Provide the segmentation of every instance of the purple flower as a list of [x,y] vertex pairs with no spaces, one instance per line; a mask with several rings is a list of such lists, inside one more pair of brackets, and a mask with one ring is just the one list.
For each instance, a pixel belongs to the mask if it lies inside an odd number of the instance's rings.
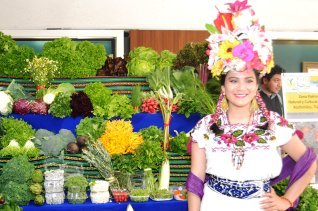
[[251,42],[249,41],[244,41],[244,42],[238,45],[233,48],[233,56],[237,57],[242,59],[243,61],[248,62],[252,61],[254,57],[253,46]]

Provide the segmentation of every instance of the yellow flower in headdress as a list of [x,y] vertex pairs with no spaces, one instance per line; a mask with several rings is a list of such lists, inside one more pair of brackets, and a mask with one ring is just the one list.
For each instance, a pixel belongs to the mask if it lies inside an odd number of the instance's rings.
[[221,60],[217,60],[215,64],[213,65],[211,70],[212,76],[218,78],[218,76],[220,76],[223,70],[223,61]]
[[271,71],[272,67],[274,67],[274,60],[273,55],[270,61],[269,61],[266,68],[267,69],[267,73],[268,75]]
[[234,57],[232,53],[232,49],[240,43],[238,40],[233,41],[235,42],[228,41],[230,40],[226,40],[224,41],[220,44],[218,54],[217,52],[218,57],[220,57],[222,59],[232,59]]

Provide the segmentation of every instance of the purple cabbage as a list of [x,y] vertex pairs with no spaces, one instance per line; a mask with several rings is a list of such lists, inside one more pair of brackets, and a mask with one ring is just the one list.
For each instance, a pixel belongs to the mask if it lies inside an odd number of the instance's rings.
[[22,99],[18,99],[20,100],[15,101],[13,107],[13,112],[19,114],[26,114],[30,113],[31,108],[30,103],[28,100]]
[[31,105],[31,112],[35,114],[48,114],[48,105],[42,100],[35,100],[37,101],[33,101],[33,103]]

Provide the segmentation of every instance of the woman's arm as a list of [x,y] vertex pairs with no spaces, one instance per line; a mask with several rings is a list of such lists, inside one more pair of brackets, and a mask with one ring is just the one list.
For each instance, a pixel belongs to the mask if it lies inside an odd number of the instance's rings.
[[[310,182],[315,174],[317,165],[317,162],[314,162],[304,175],[293,184],[284,195],[284,197],[288,199],[292,202],[294,202],[301,194]],[[307,148],[306,147],[304,143],[299,139],[297,135],[294,135],[288,143],[282,146],[282,150],[288,154],[291,158],[297,162],[300,158],[305,152]]]
[[[205,180],[206,164],[206,162],[205,149],[199,148],[197,143],[193,142],[191,144],[191,172],[198,177],[203,181]],[[199,196],[190,192],[188,194],[188,211],[199,211],[200,209],[201,200]]]
[[[265,194],[266,199],[261,202],[264,211],[281,210],[285,210],[289,208],[296,200],[300,196],[311,180],[315,174],[316,170],[316,162],[313,162],[306,172],[297,181],[292,184],[282,197],[277,196],[273,188],[270,193]],[[303,143],[298,137],[297,135],[293,135],[288,143],[282,146],[283,151],[287,153],[293,160],[297,162],[306,152],[307,148]]]

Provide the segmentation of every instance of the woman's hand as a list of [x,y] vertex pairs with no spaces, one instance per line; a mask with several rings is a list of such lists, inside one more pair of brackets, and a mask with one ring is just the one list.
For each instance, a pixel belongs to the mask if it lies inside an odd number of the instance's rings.
[[290,206],[290,205],[289,201],[285,199],[278,196],[273,188],[272,187],[270,192],[264,194],[265,199],[260,202],[261,206],[261,208],[265,211],[280,211],[287,210]]

